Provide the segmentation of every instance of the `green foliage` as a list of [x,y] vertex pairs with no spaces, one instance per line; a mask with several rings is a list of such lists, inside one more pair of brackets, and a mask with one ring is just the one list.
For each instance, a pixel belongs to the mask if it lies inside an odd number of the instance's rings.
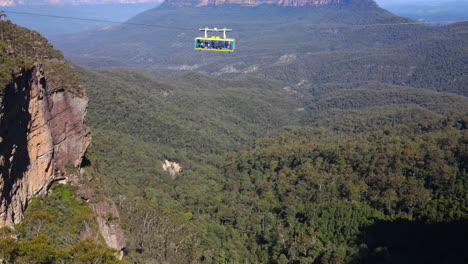
[[110,249],[106,247],[101,244],[97,244],[94,240],[90,239],[86,239],[79,242],[70,249],[68,253],[71,259],[73,259],[73,263],[81,264],[90,263],[115,264],[125,263],[118,260],[115,255],[115,251]]
[[76,96],[80,97],[84,96],[84,90],[80,83],[78,75],[73,68],[69,63],[63,60],[56,61],[54,60],[48,60],[44,65],[45,72],[49,85],[56,86],[60,85],[60,88]]
[[116,258],[115,251],[95,242],[94,240],[88,239],[78,242],[73,246],[62,249],[54,247],[50,237],[41,234],[33,237],[29,240],[25,241],[18,241],[11,237],[0,239],[0,258],[7,263],[20,263],[43,264],[65,263],[74,264],[96,263],[97,264],[117,264],[124,263]]
[[[218,80],[196,73],[173,76],[156,77],[150,73],[124,69],[81,71],[82,78],[89,87],[90,105],[88,121],[93,130],[93,143],[87,154],[93,173],[99,174],[120,209],[127,236],[127,260],[137,262],[149,261],[183,263],[189,262],[224,263],[349,263],[362,256],[384,257],[393,253],[362,241],[365,231],[384,221],[396,221],[403,219],[425,223],[461,220],[467,218],[466,201],[466,98],[462,96],[371,82],[332,85],[307,93],[296,88],[285,89],[283,84],[250,77],[228,80]],[[174,176],[162,170],[164,159],[180,162],[184,171]],[[169,235],[165,230],[176,230]]]
[[[286,49],[276,50],[260,63],[269,65],[255,73],[264,76],[272,76],[289,84],[250,77],[227,80],[220,80],[194,73],[156,78],[151,73],[125,69],[91,71],[81,70],[81,79],[87,84],[90,101],[88,123],[93,129],[94,142],[87,154],[88,172],[104,185],[92,199],[102,199],[102,194],[109,191],[121,210],[123,225],[127,231],[128,259],[133,262],[182,263],[349,263],[368,258],[388,262],[395,253],[390,246],[366,241],[367,233],[384,223],[410,222],[425,225],[467,220],[468,181],[466,173],[468,168],[467,99],[463,96],[426,90],[421,87],[464,94],[464,38],[459,37],[464,25],[437,29],[421,26],[409,26],[402,30],[388,29],[322,28],[311,32],[308,22],[297,20],[296,29],[306,32],[293,45],[302,55],[289,62],[277,62]],[[49,196],[36,198],[30,204],[17,234],[7,229],[1,229],[0,257],[10,262],[51,263],[118,263],[111,250],[92,240],[81,240],[95,234],[96,224],[89,208],[75,199],[76,188],[66,185],[56,185]],[[79,86],[77,79],[56,51],[41,48],[46,42],[24,42],[10,32],[24,32],[26,40],[37,35],[13,26],[6,35],[23,56],[44,57],[58,60],[44,67],[51,85],[68,81],[70,91]],[[368,23],[405,21],[378,10],[343,9],[343,19],[339,22]],[[252,49],[243,63],[234,57],[221,62],[241,68],[266,54]],[[336,18],[336,9],[304,9],[303,17]],[[182,163],[183,171],[175,176],[163,171],[162,163],[165,159]],[[272,36],[265,36],[264,41],[275,45],[292,44],[274,42]],[[207,59],[211,72],[222,69]],[[289,35],[283,39],[294,39],[294,31],[281,30]],[[104,215],[107,221],[115,220],[115,215]],[[409,85],[415,87],[388,85],[379,82]],[[350,17],[350,11],[364,12]],[[361,22],[362,13],[370,16]],[[310,39],[317,47],[310,49]],[[318,17],[318,10],[327,14]],[[388,41],[375,43],[376,38]],[[3,46],[6,55],[10,46]],[[250,12],[251,19],[258,18]]]
[[6,87],[13,79],[14,74],[23,69],[30,69],[32,66],[32,61],[24,57],[15,55],[10,53],[11,51],[8,45],[4,41],[0,41],[0,96],[3,95]]
[[24,219],[21,224],[15,226],[15,231],[7,227],[0,228],[0,258],[8,263],[22,263],[45,264],[59,263],[82,264],[88,263],[105,264],[114,264],[125,263],[117,259],[117,252],[103,245],[103,241],[96,241],[88,237],[97,237],[97,225],[92,212],[87,204],[80,204],[76,199],[76,188],[69,185],[53,184],[50,195],[36,197],[30,203],[24,215]]
[[166,154],[166,158],[175,160],[203,158],[212,154],[217,154],[237,148],[242,144],[253,140],[257,134],[275,127],[296,123],[300,115],[295,109],[301,106],[293,96],[285,92],[281,83],[255,78],[250,78],[227,81],[218,80],[199,74],[193,73],[161,80],[155,79],[153,75],[143,72],[119,69],[93,72],[82,71],[82,81],[88,88],[87,92],[90,97],[88,120],[90,126],[96,129],[105,130],[123,137],[130,135],[146,142],[152,142],[151,146]]
[[0,29],[2,33],[2,40],[0,40],[0,95],[2,95],[7,85],[13,80],[13,76],[21,71],[27,71],[33,68],[35,62],[40,62],[44,67],[48,84],[50,86],[60,86],[60,89],[67,91],[76,96],[83,96],[83,89],[80,84],[78,76],[69,64],[65,62],[61,52],[52,48],[48,41],[38,33],[16,25],[8,21],[0,21]]
[[319,263],[329,263],[342,262],[351,251],[363,230],[373,225],[375,220],[407,219],[426,223],[460,221],[468,218],[466,182],[468,178],[461,161],[459,149],[465,149],[466,130],[458,127],[461,120],[435,122],[430,132],[419,130],[409,134],[396,130],[378,131],[350,135],[330,133],[307,129],[289,129],[276,137],[260,140],[250,150],[228,155],[222,164],[216,165],[222,169],[223,201],[216,211],[211,212],[212,217],[216,217],[222,225],[234,227],[236,231],[247,231],[252,244],[255,248],[258,262],[270,262],[282,254],[294,263],[310,262]]
[[27,29],[16,25],[10,21],[0,21],[0,26],[3,31],[3,41],[8,43],[17,55],[30,58],[32,60],[36,61],[40,59],[52,59],[63,60],[63,56],[61,52],[57,50],[52,49],[51,46],[45,38],[41,36],[38,32]]
[[93,213],[87,204],[80,203],[76,200],[75,195],[76,188],[69,185],[54,184],[49,195],[45,197],[39,196],[32,200],[24,214],[25,218],[17,228],[20,235],[19,239],[24,239],[28,240],[37,235],[44,234],[52,238],[53,244],[58,247],[68,247],[77,243],[85,232],[92,233],[97,231],[97,223],[95,222]]

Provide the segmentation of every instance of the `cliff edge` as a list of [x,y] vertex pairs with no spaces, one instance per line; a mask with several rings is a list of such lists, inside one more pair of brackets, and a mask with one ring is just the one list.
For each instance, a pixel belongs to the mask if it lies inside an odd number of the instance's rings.
[[19,223],[22,219],[24,210],[31,199],[38,194],[45,193],[53,182],[59,180],[68,180],[64,169],[68,166],[79,168],[83,156],[91,141],[89,129],[83,124],[88,100],[72,67],[65,62],[61,53],[53,49],[49,42],[37,33],[17,26],[8,21],[0,21],[0,126],[0,226],[12,226]]

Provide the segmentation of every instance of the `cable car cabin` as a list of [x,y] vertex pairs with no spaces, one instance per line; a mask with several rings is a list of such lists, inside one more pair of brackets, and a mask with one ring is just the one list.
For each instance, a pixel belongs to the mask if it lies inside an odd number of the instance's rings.
[[[197,50],[208,50],[215,51],[230,52],[234,52],[235,48],[235,39],[231,39],[226,37],[226,32],[232,32],[232,29],[225,28],[221,29],[216,28],[212,29],[206,27],[199,30],[204,32],[204,37],[195,38],[194,49]],[[209,37],[207,32],[223,32],[223,37],[215,36]]]
[[200,38],[195,38],[194,50],[210,50],[215,51],[230,52],[234,52],[235,48],[235,41],[234,39],[215,37],[210,37],[206,38],[202,37],[198,37]]

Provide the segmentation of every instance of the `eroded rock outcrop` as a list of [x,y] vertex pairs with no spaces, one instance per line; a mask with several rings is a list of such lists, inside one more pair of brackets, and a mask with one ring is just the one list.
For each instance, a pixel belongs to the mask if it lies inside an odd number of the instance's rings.
[[110,200],[106,200],[95,204],[89,205],[95,214],[99,229],[99,231],[109,247],[114,249],[118,251],[119,257],[121,260],[123,257],[123,252],[122,250],[125,246],[125,242],[123,229],[121,228],[120,217],[119,213],[115,204]]
[[0,226],[18,224],[22,219],[22,215],[29,201],[38,194],[46,193],[53,181],[67,179],[66,168],[79,167],[87,147],[91,141],[89,129],[84,125],[84,118],[88,101],[77,75],[71,66],[65,62],[62,54],[58,51],[53,49],[46,39],[36,32],[15,25],[8,21],[0,21],[3,41],[0,42],[0,110]]
[[[54,181],[67,182],[81,189],[80,198],[89,203],[90,208],[94,211],[100,232],[109,247],[116,249],[122,258],[124,245],[124,234],[119,222],[119,215],[115,204],[102,193],[98,201],[90,201],[94,194],[93,184],[84,185],[92,180],[80,167],[86,150],[91,141],[90,131],[84,123],[88,99],[76,73],[71,65],[66,63],[61,52],[53,49],[46,39],[36,32],[15,25],[8,21],[0,21],[0,27],[3,33],[0,42],[0,212],[0,226],[13,226],[21,222],[25,210],[31,199],[40,194],[46,194]],[[83,230],[84,237],[93,231]],[[100,183],[95,183],[98,189]]]
[[169,172],[172,177],[175,178],[175,175],[181,172],[182,170],[182,166],[179,164],[175,162],[167,160],[166,159],[162,165],[163,170]]
[[2,189],[0,196],[0,225],[10,225],[18,224],[22,219],[22,214],[30,200],[37,194],[46,192],[53,181],[66,178],[64,171],[66,166],[79,167],[85,151],[90,142],[90,133],[83,123],[88,98],[84,96],[77,96],[65,91],[57,84],[48,85],[49,78],[45,75],[43,65],[37,62],[31,69],[22,71],[16,74],[13,82],[5,90],[1,112],[0,135],[2,139],[0,145],[0,185]]

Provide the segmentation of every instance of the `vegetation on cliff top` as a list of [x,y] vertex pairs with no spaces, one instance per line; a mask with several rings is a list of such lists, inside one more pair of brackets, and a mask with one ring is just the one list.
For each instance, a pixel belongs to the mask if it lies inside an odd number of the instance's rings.
[[48,196],[38,196],[31,201],[25,213],[23,222],[15,227],[15,232],[5,227],[0,230],[0,258],[9,263],[31,263],[36,264],[69,263],[92,263],[113,264],[123,263],[116,258],[116,252],[105,245],[97,230],[97,225],[92,212],[88,205],[78,197],[76,188],[69,185],[55,184]]
[[[20,263],[43,264],[86,264],[91,263],[114,264],[123,264],[124,262],[118,260],[115,256],[115,252],[104,246],[95,242],[93,239],[86,239],[79,242],[70,247],[63,249],[57,248],[53,246],[53,240],[49,237],[45,235],[38,235],[27,241],[18,241],[8,235],[4,235],[0,234],[0,256],[5,263]],[[13,231],[3,228],[0,233],[12,233]]]
[[64,58],[61,52],[53,48],[46,39],[36,32],[16,25],[8,21],[0,21],[1,38],[0,41],[0,64],[1,68],[0,75],[0,94],[3,93],[7,85],[13,80],[14,76],[22,70],[30,70],[36,62],[40,63],[44,68],[46,78],[51,89],[62,89],[71,93],[77,96],[84,96],[84,91],[79,82],[79,78],[70,65],[64,61]]
[[15,73],[22,69],[28,70],[33,66],[32,60],[26,58],[21,56],[16,56],[5,42],[0,41],[0,98],[4,93],[7,85],[11,83],[13,79]]

